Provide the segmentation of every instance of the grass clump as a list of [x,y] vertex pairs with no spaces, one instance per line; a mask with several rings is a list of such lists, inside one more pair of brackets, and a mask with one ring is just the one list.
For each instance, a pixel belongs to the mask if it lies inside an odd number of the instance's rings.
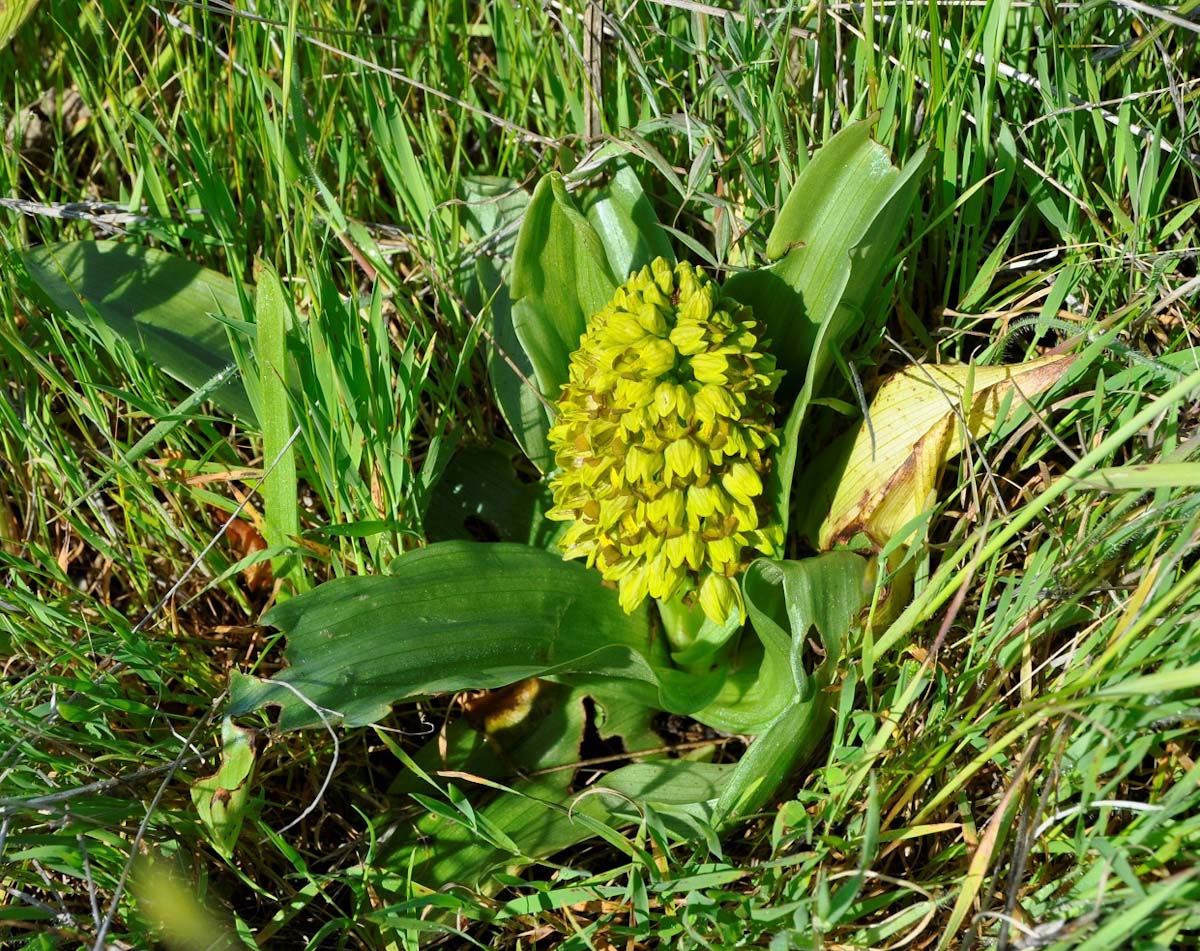
[[[1114,4],[746,4],[735,10],[654,2],[622,8],[428,2],[232,9],[43,1],[0,58],[5,83],[0,318],[0,656],[5,657],[0,726],[0,934],[16,947],[150,946],[169,873],[207,903],[229,940],[295,947],[855,946],[1184,947],[1200,936],[1197,563],[1195,317],[1198,190],[1196,15],[1189,5],[1156,13]],[[1060,347],[1079,357],[1036,411],[1015,412],[942,482],[948,499],[903,537],[914,603],[854,648],[831,691],[832,737],[783,803],[718,836],[679,843],[669,818],[647,810],[639,825],[500,880],[500,890],[415,895],[390,843],[421,814],[457,809],[457,793],[407,785],[412,753],[431,731],[459,729],[477,699],[444,697],[407,705],[373,729],[282,734],[258,720],[250,803],[236,848],[224,856],[199,821],[188,790],[220,765],[215,746],[230,672],[274,673],[280,645],[254,622],[280,596],[334,576],[378,573],[436,532],[434,495],[459,446],[505,438],[486,370],[506,349],[490,332],[526,189],[544,171],[586,169],[598,145],[620,148],[641,175],[678,252],[720,275],[763,260],[773,215],[814,147],[853,118],[874,113],[877,137],[900,161],[930,147],[916,218],[885,278],[886,306],[846,351],[801,456],[811,460],[884,373],[923,360],[1012,362]],[[240,380],[286,423],[263,446],[259,429],[191,394],[100,325],[71,320],[39,295],[18,251],[73,238],[111,237],[168,251],[232,277],[243,310],[226,321]],[[261,378],[263,315],[288,331],[280,378]],[[712,738],[681,722],[659,724],[658,742],[683,754]],[[594,727],[582,757],[601,770],[622,758]],[[139,854],[170,870],[132,875]],[[268,472],[295,488],[263,497]]]

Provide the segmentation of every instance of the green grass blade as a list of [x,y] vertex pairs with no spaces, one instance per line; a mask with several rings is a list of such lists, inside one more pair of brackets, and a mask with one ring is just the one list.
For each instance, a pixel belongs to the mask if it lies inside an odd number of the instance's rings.
[[31,14],[37,5],[38,0],[6,0],[0,7],[0,48],[6,46],[25,21]]
[[[287,345],[290,310],[277,274],[269,265],[263,265],[255,297],[257,332],[256,354],[259,364],[260,414],[263,436],[264,481],[261,489],[264,501],[266,538],[270,545],[287,546],[300,534],[299,493],[293,444],[293,430],[288,375]],[[283,556],[272,560],[276,577],[288,575],[300,591],[305,589],[303,568],[295,556]]]

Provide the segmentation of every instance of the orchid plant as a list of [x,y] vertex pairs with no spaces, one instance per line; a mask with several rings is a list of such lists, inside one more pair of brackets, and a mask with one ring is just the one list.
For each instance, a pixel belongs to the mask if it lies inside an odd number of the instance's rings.
[[[445,538],[399,558],[388,576],[341,578],[278,605],[265,620],[287,634],[289,667],[271,680],[236,679],[232,713],[241,716],[269,703],[281,707],[281,728],[377,722],[395,702],[450,691],[491,691],[466,699],[467,715],[414,755],[393,746],[409,767],[392,792],[414,795],[431,810],[416,820],[404,860],[430,889],[455,881],[486,889],[494,876],[623,823],[665,822],[672,835],[693,836],[763,807],[821,742],[833,711],[828,690],[871,609],[876,623],[907,596],[894,540],[926,508],[945,460],[1007,413],[1018,376],[1027,396],[1058,378],[1064,359],[1017,367],[938,367],[933,386],[910,378],[900,403],[894,386],[837,464],[806,462],[804,505],[791,500],[806,416],[847,346],[879,315],[924,164],[923,154],[897,170],[860,121],[850,125],[812,156],[795,181],[767,241],[767,266],[739,270],[720,284],[700,267],[677,261],[634,173],[613,147],[603,183],[546,175],[522,209],[515,252],[481,288],[493,315],[492,387],[519,447],[544,477],[533,486],[518,484],[510,451],[472,450],[469,462],[448,469],[428,520]],[[712,763],[711,751],[670,759],[651,723],[659,711],[690,717],[715,731],[755,737],[738,763]],[[588,720],[631,761],[584,786],[574,770]],[[508,498],[525,494],[526,506],[489,506],[484,473],[509,484]],[[505,542],[473,541],[464,526],[467,518],[489,522]],[[818,553],[795,560],[794,511]]]

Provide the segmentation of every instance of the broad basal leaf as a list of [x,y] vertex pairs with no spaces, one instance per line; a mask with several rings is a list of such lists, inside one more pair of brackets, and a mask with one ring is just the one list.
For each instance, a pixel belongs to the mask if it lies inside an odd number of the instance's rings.
[[742,588],[753,631],[744,634],[738,650],[730,660],[731,672],[717,699],[695,715],[701,722],[729,732],[760,733],[767,729],[791,703],[809,697],[816,689],[817,664],[802,658],[806,638],[813,632],[824,643],[827,656],[840,654],[842,640],[865,600],[864,585],[865,560],[849,552],[837,552],[798,561],[755,560],[742,578]]
[[[401,771],[388,789],[389,796],[431,792],[428,777],[438,774],[468,791],[469,784],[463,777],[479,777],[496,782],[510,782],[530,773],[566,766],[578,762],[588,718],[584,702],[586,690],[531,677],[501,689],[475,693],[462,699],[464,715],[445,725],[410,757],[417,768]],[[556,771],[565,791],[573,776],[572,768]]]
[[[235,361],[225,326],[214,314],[241,319],[242,309],[234,282],[227,277],[160,250],[112,241],[74,241],[24,250],[20,255],[33,280],[56,307],[78,320],[90,323],[97,319],[103,327],[125,339],[137,353],[195,391]],[[256,419],[242,383],[235,379],[212,392],[215,404],[249,422]]]
[[1057,354],[1022,364],[997,366],[945,365],[915,366],[891,377],[878,392],[869,409],[871,427],[861,426],[828,514],[819,530],[819,545],[823,550],[849,541],[863,533],[880,548],[902,527],[931,506],[939,475],[947,462],[961,452],[968,438],[976,439],[995,425],[1002,407],[1011,400],[1027,399],[1049,387],[1066,371],[1075,358]]
[[[867,560],[851,552],[837,551],[798,561],[756,560],[743,577],[744,594],[752,626],[765,649],[760,676],[749,683],[734,673],[717,701],[698,716],[704,721],[718,726],[720,718],[715,715],[721,700],[729,700],[739,687],[744,691],[729,708],[726,729],[736,730],[745,710],[774,708],[776,712],[732,772],[716,806],[715,822],[723,823],[753,811],[769,801],[822,740],[832,712],[824,689],[832,684],[848,636],[856,624],[870,593],[866,584]],[[782,696],[786,701],[780,708],[775,702]]]
[[627,163],[618,160],[605,167],[615,169],[610,177],[598,184],[581,187],[577,193],[580,208],[589,222],[593,225],[604,247],[611,272],[618,285],[631,274],[660,256],[674,265],[674,255],[666,233],[662,230],[637,175]]
[[545,435],[550,425],[549,411],[537,387],[533,366],[521,345],[513,323],[510,281],[518,225],[530,203],[529,193],[513,180],[487,177],[467,177],[463,183],[462,228],[472,243],[466,250],[454,276],[471,312],[490,319],[492,333],[488,355],[488,374],[497,405],[520,447],[541,471],[553,466]]
[[662,647],[651,636],[647,612],[623,613],[613,590],[604,587],[598,573],[548,552],[519,545],[446,542],[401,557],[392,576],[337,579],[278,606],[263,620],[288,634],[287,669],[269,682],[239,676],[233,684],[232,713],[240,715],[265,704],[280,704],[283,729],[315,725],[322,714],[354,726],[383,718],[394,701],[441,692],[502,686],[531,676],[582,675],[620,679],[640,688],[645,705],[688,714],[708,704],[720,686],[724,672],[692,677],[670,667]]
[[503,413],[523,449],[543,472],[554,467],[545,439],[553,413],[551,407],[567,379],[569,355],[577,348],[588,318],[608,302],[614,290],[630,273],[660,256],[673,261],[670,245],[634,172],[623,162],[616,162],[615,172],[598,184],[581,186],[572,197],[558,174],[547,175],[539,182],[522,220],[512,264],[510,290],[500,290],[492,299],[495,348],[489,371]]
[[[411,757],[411,764],[389,789],[389,795],[414,794],[425,808],[437,801],[438,807],[417,819],[400,856],[389,858],[389,864],[413,869],[413,878],[425,887],[440,887],[450,882],[474,883],[491,892],[488,873],[501,869],[515,874],[522,866],[601,833],[600,829],[637,822],[644,803],[650,800],[658,811],[706,816],[733,767],[677,760],[624,767],[601,778],[578,799],[576,792],[584,786],[577,772],[586,730],[593,729],[605,740],[620,736],[623,750],[660,750],[664,740],[648,728],[650,712],[616,680],[576,687],[530,679],[506,689],[466,700],[466,717],[454,722]],[[430,785],[449,785],[439,794]]]
[[[620,843],[623,839],[613,829],[638,822],[646,804],[663,811],[677,809],[707,817],[720,796],[733,770],[733,766],[677,760],[629,765],[611,772],[592,788],[574,796],[564,790],[561,782],[544,777],[521,784],[481,809],[474,826],[465,817],[431,816],[417,823],[422,842],[390,861],[393,867],[412,868],[412,878],[428,889],[438,889],[452,882],[494,893],[498,886],[489,880],[496,871],[514,871],[589,839],[605,837]],[[492,829],[503,833],[518,851],[495,840],[500,837],[488,834]]]
[[[791,377],[783,384],[794,393],[803,388],[809,395],[821,382],[832,361],[832,347],[846,339],[860,325],[865,307],[879,282],[879,276],[905,225],[926,155],[921,151],[900,170],[894,167],[885,148],[869,139],[873,121],[863,120],[847,126],[819,149],[800,173],[767,240],[767,256],[775,262],[766,267],[733,275],[725,285],[725,291],[751,305],[766,327],[779,364]],[[845,300],[845,313],[836,313]]]
[[562,524],[544,519],[543,512],[551,505],[549,492],[544,483],[529,483],[519,479],[513,462],[519,451],[511,444],[499,442],[489,447],[471,446],[460,449],[449,463],[432,492],[424,520],[425,534],[430,541],[465,540],[519,542],[545,548]]

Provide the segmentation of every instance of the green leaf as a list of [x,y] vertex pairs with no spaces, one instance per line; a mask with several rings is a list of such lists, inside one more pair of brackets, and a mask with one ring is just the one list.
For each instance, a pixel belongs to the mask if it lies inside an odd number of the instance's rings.
[[[762,637],[769,629],[787,635],[790,645],[789,656],[796,687],[803,692],[813,676],[829,675],[838,662],[847,633],[854,625],[871,592],[866,580],[868,560],[850,551],[836,551],[797,561],[775,561],[759,559],[752,563],[743,578],[743,588],[752,624]],[[811,672],[803,662],[802,654],[806,649],[805,639],[815,630],[819,636],[825,656],[819,668]]]
[[[502,869],[510,872],[578,842],[604,834],[603,828],[637,822],[648,795],[656,808],[680,817],[706,817],[732,767],[690,762],[649,763],[615,771],[589,787],[584,797],[571,801],[570,789],[580,786],[576,773],[588,719],[586,697],[597,701],[595,729],[602,738],[621,737],[625,751],[659,749],[664,741],[649,729],[650,712],[616,680],[575,688],[543,681],[525,681],[507,691],[493,692],[410,758],[402,750],[397,753],[409,765],[389,790],[389,796],[440,788],[432,773],[458,787],[446,796],[497,792],[488,804],[467,811],[463,800],[432,809],[429,795],[420,797],[430,814],[419,818],[402,856],[389,862],[406,867],[413,861],[418,881],[438,887],[450,881],[478,883],[489,889],[488,874]],[[532,781],[513,778],[519,775],[540,774]],[[494,781],[503,778],[514,785],[508,789]],[[685,820],[683,834],[692,838]]]
[[539,389],[533,364],[523,348],[513,322],[513,310],[508,287],[501,284],[493,263],[482,259],[476,264],[482,281],[496,286],[490,301],[493,324],[493,337],[488,359],[488,371],[496,401],[507,424],[527,457],[541,472],[548,472],[555,466],[547,438],[552,421],[551,403]]
[[617,161],[615,173],[602,185],[582,188],[577,192],[580,208],[597,233],[605,249],[610,271],[619,285],[632,274],[659,256],[675,264],[673,251],[666,233],[662,228],[635,172],[625,161]]
[[598,233],[571,200],[559,175],[551,173],[539,182],[523,220],[518,237],[512,275],[513,323],[518,339],[533,368],[540,393],[550,401],[556,399],[568,375],[569,355],[577,348],[588,317],[606,305],[617,285],[608,263],[607,253]]
[[551,504],[546,484],[521,481],[514,466],[518,451],[512,444],[499,442],[490,447],[472,446],[459,450],[447,466],[433,490],[424,520],[425,534],[430,541],[463,540],[518,542],[546,548],[562,524],[544,519],[543,512]]
[[488,369],[499,406],[519,444],[543,473],[554,465],[546,440],[553,414],[551,407],[566,380],[570,354],[577,348],[588,318],[607,303],[618,284],[659,255],[673,261],[672,250],[635,173],[623,162],[617,162],[615,172],[604,184],[578,188],[576,204],[558,175],[544,176],[524,212],[512,266],[511,293],[497,282],[503,271],[482,258],[475,264],[480,288],[487,288],[493,319],[493,347]]
[[229,717],[225,717],[222,727],[221,765],[215,774],[198,780],[191,787],[190,794],[201,824],[215,850],[227,859],[231,859],[246,814],[251,776],[254,764],[253,734],[234,725]]
[[495,893],[499,884],[489,880],[495,871],[514,871],[586,840],[600,836],[628,852],[634,847],[611,829],[640,821],[642,808],[700,807],[701,816],[716,802],[733,766],[685,761],[632,764],[614,771],[583,794],[566,803],[561,783],[539,778],[502,793],[478,813],[491,827],[503,831],[518,847],[519,855],[487,841],[463,823],[432,816],[417,823],[421,844],[409,847],[409,853],[391,861],[392,867],[407,867],[412,862],[413,877],[424,886],[436,889],[453,882]]
[[320,719],[314,705],[328,718],[341,718],[349,725],[372,723],[385,715],[393,701],[441,692],[498,687],[532,676],[571,675],[617,678],[639,686],[643,704],[687,715],[711,701],[723,679],[723,671],[697,677],[671,668],[661,645],[652,637],[646,610],[627,616],[597,573],[545,551],[518,545],[445,542],[401,557],[392,576],[336,579],[276,607],[263,621],[287,632],[289,668],[269,682],[239,676],[233,684],[232,713],[242,714],[269,703],[280,704],[282,729],[316,725]]
[[[429,792],[432,773],[451,771],[497,781],[578,762],[587,718],[584,702],[587,690],[538,679],[527,679],[504,689],[492,691],[464,704],[465,715],[451,722],[411,757],[419,768],[404,770],[389,787],[389,795],[396,796],[411,792]],[[575,772],[569,768],[548,775],[560,776],[565,791]]]
[[[763,732],[744,756],[721,799],[718,814],[725,819],[755,810],[770,798],[803,758],[809,755],[823,736],[830,711],[822,690],[831,683],[847,637],[869,595],[865,584],[867,561],[851,552],[838,551],[799,561],[755,560],[743,577],[743,591],[752,626],[763,648],[759,669],[732,673],[717,701],[694,716],[702,722],[734,732]],[[815,632],[825,656],[820,663],[805,663],[809,640]],[[766,726],[747,722],[755,712],[771,719]]]
[[725,660],[730,672],[716,700],[692,715],[701,722],[727,732],[754,734],[766,732],[789,705],[812,696],[817,677],[828,673],[828,667],[809,671],[801,655],[811,628],[816,628],[829,658],[840,654],[842,639],[865,602],[864,581],[866,561],[851,552],[835,552],[800,561],[755,560],[743,577],[743,592],[752,628]]
[[[28,249],[19,254],[34,281],[53,305],[80,322],[124,338],[137,354],[195,391],[235,362],[224,325],[215,315],[240,319],[241,308],[234,282],[225,276],[159,250],[111,241],[74,241]],[[252,423],[256,418],[241,381],[233,380],[213,392],[213,401],[223,409]]]
[[[264,504],[266,541],[272,546],[287,547],[300,532],[299,511],[299,493],[294,452],[291,443],[292,419],[288,380],[287,341],[290,313],[279,278],[271,266],[264,262],[255,295],[256,328],[257,332],[255,354],[259,367],[260,418],[262,427],[264,466],[270,467],[261,490]],[[300,591],[306,586],[301,561],[292,554],[272,559],[272,566],[276,576],[289,575]]]
[[785,402],[793,397],[767,490],[786,528],[801,429],[809,407],[843,345],[884,301],[879,299],[880,281],[907,221],[926,160],[926,150],[919,151],[900,171],[893,166],[885,149],[870,139],[871,119],[849,125],[818,150],[799,175],[768,238],[767,253],[776,263],[730,277],[723,290],[752,308],[765,327],[780,367],[788,371],[780,390]]
[[821,743],[828,728],[831,714],[826,698],[816,695],[806,701],[792,700],[766,729],[752,742],[727,779],[713,810],[714,825],[726,826],[757,811],[783,791],[784,786]]
[[492,332],[488,352],[488,374],[497,404],[515,439],[527,456],[542,472],[554,466],[545,437],[550,425],[550,413],[537,387],[534,370],[519,341],[513,322],[509,287],[517,226],[529,205],[530,196],[518,183],[509,179],[476,176],[464,179],[463,229],[473,243],[455,276],[468,307],[480,317],[490,316]]

